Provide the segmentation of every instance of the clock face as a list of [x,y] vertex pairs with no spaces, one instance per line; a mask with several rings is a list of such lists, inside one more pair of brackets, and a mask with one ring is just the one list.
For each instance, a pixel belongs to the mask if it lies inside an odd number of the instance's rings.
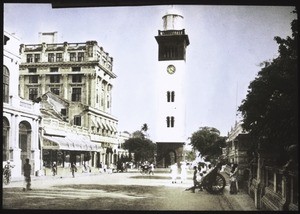
[[169,65],[167,68],[167,72],[170,74],[176,73],[175,72],[176,69],[174,65]]

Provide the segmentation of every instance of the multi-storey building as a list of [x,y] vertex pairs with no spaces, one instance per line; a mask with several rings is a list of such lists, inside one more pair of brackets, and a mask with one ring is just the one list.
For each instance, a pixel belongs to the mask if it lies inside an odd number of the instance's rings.
[[14,35],[4,30],[3,47],[3,119],[2,117],[3,125],[3,136],[2,141],[3,147],[2,160],[4,165],[9,160],[14,167],[12,170],[12,175],[13,179],[16,177],[20,177],[22,173],[22,166],[25,162],[25,158],[29,158],[32,166],[32,174],[39,174],[41,167],[40,156],[41,154],[38,133],[40,118],[40,109],[39,111],[40,104],[34,103],[30,100],[22,99],[18,96],[18,89],[19,67],[20,59],[19,52],[20,40]]
[[[97,147],[102,148],[94,155],[99,158],[92,159],[92,165],[97,166],[100,161],[107,164],[115,163],[117,155],[113,153],[118,146],[117,135],[117,127],[118,121],[116,117],[111,114],[113,81],[117,77],[113,72],[113,58],[95,41],[89,41],[82,43],[56,43],[57,32],[51,33],[40,33],[40,44],[36,44],[20,45],[21,64],[20,65],[20,84],[19,93],[21,97],[38,102],[43,99],[56,100],[51,103],[52,108],[54,108],[61,122],[67,123],[75,129],[79,128],[84,129],[88,132],[89,141],[97,144]],[[56,145],[64,143],[54,138],[55,132],[47,132],[46,128],[42,140],[51,141]],[[89,150],[81,149],[83,152]]]

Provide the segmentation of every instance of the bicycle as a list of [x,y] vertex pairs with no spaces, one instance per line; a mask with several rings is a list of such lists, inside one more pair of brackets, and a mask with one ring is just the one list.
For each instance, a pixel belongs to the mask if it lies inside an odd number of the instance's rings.
[[4,169],[3,172],[3,181],[5,185],[8,185],[10,183],[11,179],[11,175],[10,170],[6,169]]

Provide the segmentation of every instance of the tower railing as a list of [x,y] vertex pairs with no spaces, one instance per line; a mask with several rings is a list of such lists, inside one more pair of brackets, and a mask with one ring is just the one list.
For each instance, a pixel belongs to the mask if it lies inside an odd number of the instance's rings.
[[166,30],[164,31],[158,30],[158,35],[161,36],[176,35],[185,35],[185,29],[181,29],[183,30]]

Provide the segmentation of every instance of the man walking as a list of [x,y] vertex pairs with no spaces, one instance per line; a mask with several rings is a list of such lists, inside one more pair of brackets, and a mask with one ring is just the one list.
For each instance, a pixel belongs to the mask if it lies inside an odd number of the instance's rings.
[[32,190],[31,187],[31,165],[29,164],[29,160],[30,159],[26,158],[25,163],[23,167],[24,175],[24,184],[25,188],[24,186],[23,191],[28,190]]
[[75,172],[77,172],[77,168],[75,164],[76,163],[71,163],[71,170],[73,178],[75,177]]

